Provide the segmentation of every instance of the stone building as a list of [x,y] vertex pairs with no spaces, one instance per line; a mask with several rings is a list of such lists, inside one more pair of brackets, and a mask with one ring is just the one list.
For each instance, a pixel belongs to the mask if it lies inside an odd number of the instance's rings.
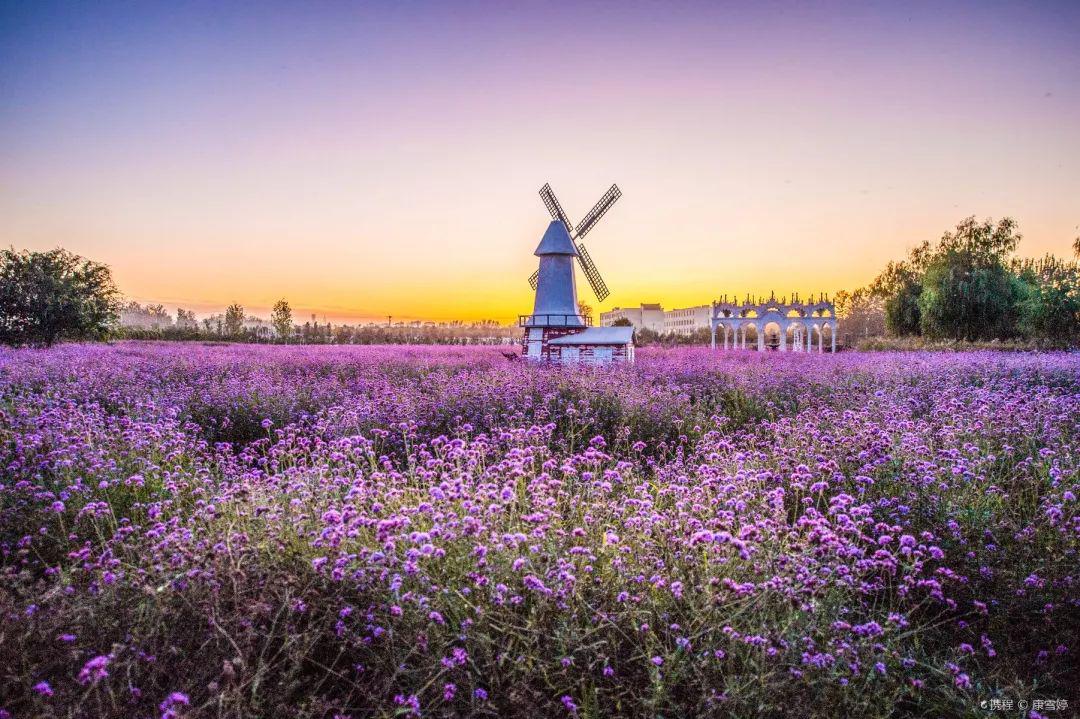
[[836,352],[837,321],[834,304],[823,295],[816,299],[812,296],[804,303],[796,294],[790,303],[786,298],[777,299],[773,294],[765,299],[747,297],[744,302],[728,301],[727,297],[712,303],[710,322],[712,348],[717,349],[718,331],[722,348],[746,349],[748,344],[748,331],[753,328],[757,350],[773,349],[812,352],[816,340],[817,351],[822,352],[825,345],[825,333],[829,335],[830,352]]

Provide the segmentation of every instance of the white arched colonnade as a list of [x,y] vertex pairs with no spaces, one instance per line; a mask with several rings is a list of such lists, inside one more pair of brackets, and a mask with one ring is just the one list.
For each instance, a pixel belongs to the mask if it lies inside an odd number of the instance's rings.
[[804,303],[796,297],[791,303],[771,296],[765,300],[748,298],[742,303],[728,302],[726,297],[721,301],[712,303],[710,323],[712,349],[717,349],[717,332],[721,331],[721,344],[724,349],[747,348],[747,328],[755,327],[757,349],[762,352],[765,348],[765,330],[768,325],[775,324],[779,329],[779,351],[788,351],[787,334],[790,328],[793,334],[792,351],[813,351],[815,337],[818,352],[824,352],[824,333],[828,327],[830,338],[829,351],[836,352],[837,321],[834,304],[824,297]]

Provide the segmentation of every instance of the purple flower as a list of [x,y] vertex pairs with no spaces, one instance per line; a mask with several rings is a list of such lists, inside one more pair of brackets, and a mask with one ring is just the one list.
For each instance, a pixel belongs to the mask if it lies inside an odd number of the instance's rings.
[[186,694],[179,692],[172,692],[163,700],[159,706],[161,713],[161,719],[174,719],[180,715],[176,710],[176,706],[187,706],[189,703],[189,698]]
[[34,691],[43,696],[53,696],[54,692],[50,684],[46,681],[42,681],[33,686]]
[[110,675],[107,669],[111,659],[106,655],[99,655],[86,662],[80,671],[78,678],[79,682],[84,685],[96,683],[99,680]]
[[418,697],[412,695],[406,696],[399,694],[394,697],[395,703],[400,706],[407,715],[412,716],[420,716],[420,703]]
[[[66,344],[46,350],[0,349],[0,392],[19,401],[0,410],[7,440],[0,447],[0,501],[20,529],[4,548],[22,572],[47,578],[48,598],[30,587],[12,618],[30,635],[39,624],[66,621],[61,609],[108,595],[212,597],[254,561],[267,571],[249,575],[251,600],[191,624],[194,641],[216,636],[219,619],[251,632],[277,620],[285,632],[329,628],[330,649],[386,659],[346,671],[366,685],[398,687],[393,713],[420,714],[420,692],[449,711],[455,701],[493,709],[476,679],[504,670],[540,687],[543,667],[567,675],[565,709],[581,713],[572,697],[581,678],[615,691],[615,678],[634,674],[617,648],[628,630],[657,676],[683,664],[750,661],[771,677],[854,695],[871,676],[923,690],[946,704],[968,693],[990,664],[1062,670],[1078,648],[1053,628],[1067,626],[1075,571],[1038,557],[1070,556],[1076,526],[1080,355],[1039,353],[720,353],[698,348],[641,348],[634,367],[551,367],[504,362],[497,348],[216,346],[124,343],[115,346]],[[120,659],[145,669],[152,661],[132,626],[118,626],[117,658],[87,654],[78,619],[53,640],[82,685],[106,684],[120,702],[136,700],[138,689],[121,680]],[[1041,615],[1030,646],[994,646],[987,635],[1018,600]],[[914,661],[935,616],[948,617],[957,636],[946,672]],[[688,670],[688,692],[715,714],[725,697]],[[311,561],[307,576],[337,588],[327,596],[289,573],[289,556]],[[1032,512],[1012,513],[1022,487],[1040,487]],[[172,694],[160,711],[170,717],[196,710]],[[211,695],[239,680],[230,659]],[[774,595],[786,608],[776,616],[760,601]],[[970,501],[992,496],[970,525]],[[796,613],[806,630],[792,636],[784,629]],[[54,674],[43,664],[25,675],[41,680]],[[588,628],[587,643],[562,644]],[[701,615],[688,627],[687,602]],[[168,677],[174,657],[157,659]],[[29,693],[44,704],[43,682]],[[253,590],[281,585],[289,594]],[[522,648],[550,646],[541,657]]]

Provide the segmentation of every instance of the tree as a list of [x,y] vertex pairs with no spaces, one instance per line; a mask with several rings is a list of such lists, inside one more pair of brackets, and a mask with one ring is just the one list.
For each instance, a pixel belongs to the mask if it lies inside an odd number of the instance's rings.
[[883,302],[886,327],[893,334],[972,340],[1011,337],[1018,331],[1018,307],[1023,290],[1021,282],[1007,266],[1008,256],[1015,251],[1021,238],[1014,220],[1006,217],[997,223],[968,217],[961,221],[952,232],[946,232],[936,245],[925,241],[912,250],[906,260],[889,264],[870,286],[871,295]]
[[918,299],[922,292],[921,272],[914,261],[890,262],[883,273],[876,278],[870,287],[870,293],[884,302],[885,323],[889,332],[895,335],[909,335],[918,334],[920,330],[920,310]]
[[1065,347],[1080,340],[1080,267],[1075,263],[1066,263],[1052,256],[1048,256],[1040,260],[1014,263],[1014,271],[1024,286],[1019,308],[1019,325],[1023,334],[1034,339],[1043,340],[1054,346]]
[[973,341],[1013,337],[1017,332],[1018,315],[1016,311],[1021,295],[1020,287],[1015,277],[1003,266],[972,267],[961,254],[949,253],[932,265],[925,276],[922,291],[919,297],[920,327],[923,336]]
[[918,300],[920,331],[926,337],[974,340],[1013,337],[1017,332],[1018,308],[1021,292],[1020,283],[1006,265],[1008,255],[1014,252],[1021,238],[1014,220],[1006,217],[996,224],[989,220],[979,222],[969,216],[957,226],[955,232],[945,234],[931,257],[920,283],[922,287]]
[[88,260],[60,248],[45,252],[16,251],[10,248],[0,253],[0,342],[13,345],[49,346],[61,340],[99,339],[105,337],[117,319],[119,308],[119,295],[108,266]]
[[[837,317],[843,320],[850,315],[852,304],[852,293],[844,289],[837,291],[834,295],[834,304]],[[857,293],[862,290],[856,290]]]
[[852,292],[842,290],[836,293],[834,300],[842,336],[852,339],[862,337],[879,336],[885,333],[886,327],[885,305],[882,299],[866,288],[859,288]]
[[351,344],[353,340],[354,332],[353,328],[347,325],[339,325],[334,331],[334,342],[337,344]]
[[194,312],[190,310],[186,310],[178,307],[177,312],[176,326],[182,329],[197,328],[197,321]]
[[661,339],[661,335],[654,330],[647,328],[643,328],[635,332],[634,337],[635,346],[641,346],[660,343]]
[[591,317],[593,312],[593,308],[588,304],[583,301],[578,301],[578,312],[581,316],[586,317]]
[[1080,258],[1080,235],[1073,241],[1073,247],[1074,255]]
[[633,326],[632,322],[628,318],[620,317],[613,322],[611,326],[625,327],[629,326]]
[[293,324],[292,317],[292,311],[288,302],[284,298],[277,301],[274,306],[271,317],[271,323],[278,337],[288,342],[292,333]]
[[232,336],[237,336],[241,334],[243,328],[244,316],[244,308],[240,305],[235,303],[228,306],[225,313],[224,324],[224,329],[227,335]]

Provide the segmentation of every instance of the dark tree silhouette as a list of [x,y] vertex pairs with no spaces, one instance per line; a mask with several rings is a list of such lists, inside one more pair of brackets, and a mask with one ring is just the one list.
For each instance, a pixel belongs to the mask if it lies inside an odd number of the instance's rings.
[[12,345],[49,346],[61,340],[101,339],[106,336],[116,320],[119,307],[119,295],[108,266],[88,260],[60,248],[45,252],[17,251],[10,247],[0,253],[0,342]]

